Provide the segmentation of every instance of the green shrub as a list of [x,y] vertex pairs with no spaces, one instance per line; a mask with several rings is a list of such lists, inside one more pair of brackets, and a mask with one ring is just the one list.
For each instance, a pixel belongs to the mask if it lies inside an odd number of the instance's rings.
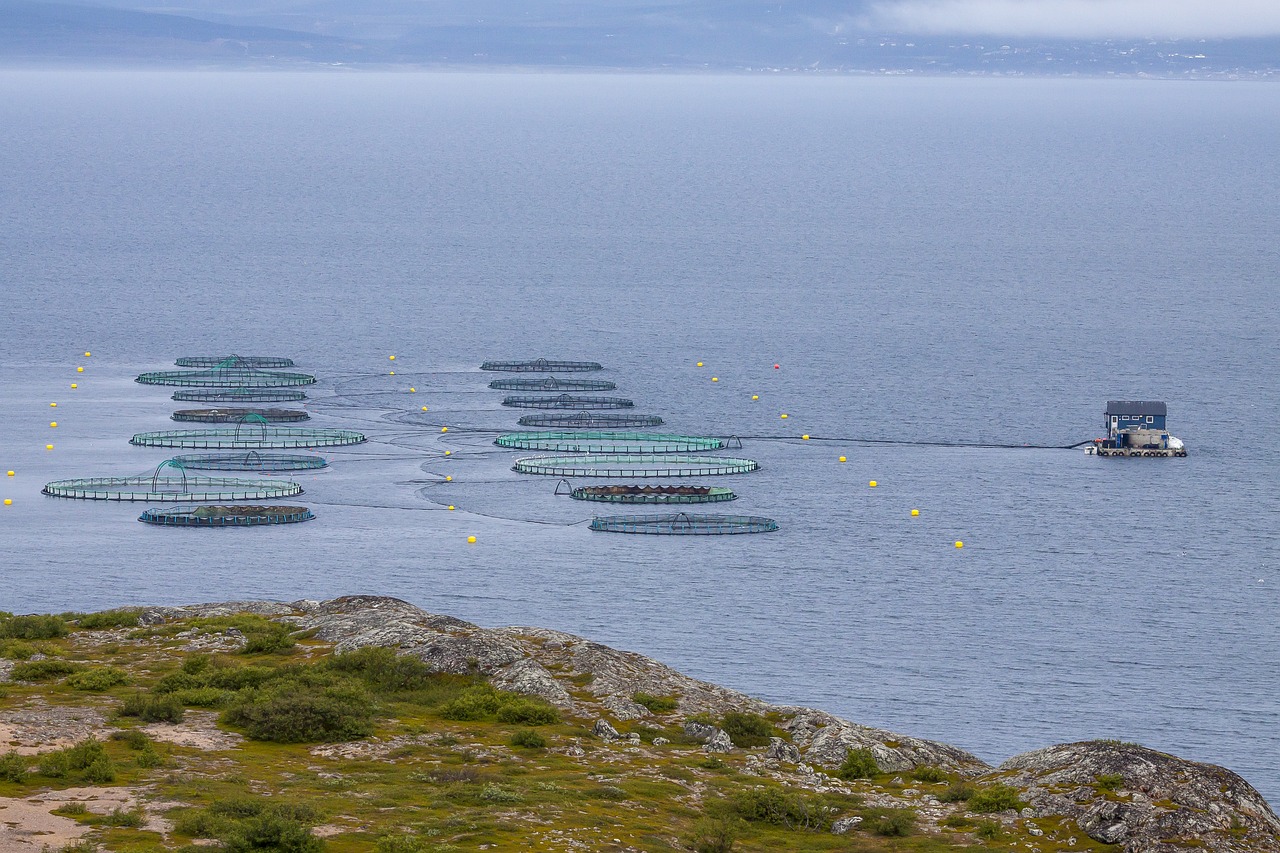
[[115,731],[111,733],[110,739],[114,741],[124,742],[130,748],[136,750],[140,750],[151,744],[151,740],[145,732],[139,729],[130,728]]
[[152,769],[161,767],[165,765],[165,759],[155,748],[150,742],[145,747],[140,750],[134,759],[137,766],[144,769]]
[[128,677],[124,670],[111,666],[93,667],[73,673],[67,678],[66,683],[75,689],[87,691],[100,692],[125,683]]
[[903,837],[909,835],[914,829],[917,815],[913,809],[874,809],[864,814],[864,820],[860,828],[878,835],[889,837]]
[[970,800],[978,791],[977,786],[970,782],[963,781],[953,783],[938,795],[941,802],[951,803]]
[[497,713],[500,703],[497,691],[489,685],[476,685],[465,690],[456,698],[444,707],[442,714],[446,719],[462,721],[477,721],[489,718]]
[[848,751],[845,759],[837,771],[839,777],[846,780],[871,778],[879,772],[879,768],[873,752],[866,748],[856,748]]
[[228,691],[212,687],[198,687],[176,691],[172,694],[179,703],[186,706],[207,707],[215,707],[223,705],[230,701],[234,694]]
[[827,812],[808,798],[773,786],[739,792],[730,800],[731,808],[736,815],[744,820],[784,826],[794,829],[825,829],[829,822]]
[[966,816],[959,814],[952,814],[940,822],[941,826],[959,829],[963,829],[974,826],[974,821]]
[[181,702],[173,695],[148,695],[137,693],[124,700],[119,711],[121,716],[136,717],[145,722],[164,722],[177,723],[181,722],[185,710]]
[[559,721],[559,713],[553,708],[543,703],[521,698],[515,698],[501,704],[497,712],[497,717],[500,722],[533,726],[553,724]]
[[520,802],[522,798],[520,794],[508,788],[495,783],[488,783],[483,786],[479,796],[483,801],[494,803],[511,803]]
[[206,671],[213,660],[209,654],[201,653],[197,653],[185,657],[181,665],[181,672],[190,675],[198,675]]
[[677,697],[668,695],[657,696],[642,692],[638,692],[632,695],[633,701],[643,706],[651,712],[657,714],[663,714],[675,711],[679,705]]
[[80,801],[73,801],[65,804],[56,809],[51,813],[66,816],[71,816],[84,815],[89,812],[85,803]]
[[6,639],[0,641],[0,658],[22,661],[27,660],[37,653],[36,647],[26,642],[20,640]]
[[312,834],[309,827],[298,820],[270,812],[266,813],[238,822],[221,837],[223,848],[228,853],[250,853],[254,851],[272,851],[276,853],[318,853],[324,849],[324,842]]
[[81,669],[79,665],[58,659],[47,658],[36,661],[31,661],[15,664],[10,673],[12,679],[18,681],[45,681],[75,673]]
[[59,750],[39,755],[38,770],[40,775],[51,778],[63,778],[67,776],[71,769],[67,752],[63,750]]
[[246,644],[241,651],[245,654],[262,653],[277,653],[291,650],[296,644],[287,627],[279,623],[270,622],[256,630],[245,631]]
[[233,691],[237,691],[248,688],[262,687],[272,681],[287,677],[288,668],[278,669],[256,666],[223,665],[225,666],[212,666],[199,680],[199,684],[183,685],[188,687],[207,686]]
[[738,712],[730,712],[725,714],[720,723],[720,727],[725,731],[736,746],[743,747],[763,746],[768,744],[771,737],[775,735],[774,727],[764,718],[754,714]]
[[1099,791],[1114,791],[1120,788],[1124,785],[1124,777],[1120,774],[1101,774],[1096,777],[1096,786]]
[[510,742],[512,746],[533,749],[540,749],[545,747],[547,743],[546,739],[540,734],[534,730],[530,729],[527,729],[518,731],[512,735]]
[[947,772],[939,767],[926,765],[914,768],[912,772],[912,778],[918,781],[928,783],[937,783],[947,781]]
[[286,743],[327,742],[349,740],[370,735],[373,730],[373,703],[362,687],[347,685],[315,687],[292,681],[266,687],[239,698],[223,715],[223,722],[244,728],[251,739]]
[[118,807],[110,813],[94,821],[97,824],[116,827],[141,828],[147,823],[144,813],[140,810],[125,811]]
[[193,838],[216,839],[224,835],[233,824],[230,820],[216,815],[206,809],[188,809],[178,813],[173,819],[174,833]]
[[732,853],[736,842],[737,834],[735,825],[730,820],[705,817],[695,823],[687,843],[690,849],[696,853]]
[[968,810],[980,813],[992,813],[1011,809],[1015,810],[1023,808],[1025,804],[1019,798],[1019,792],[1017,788],[1003,784],[996,784],[981,789],[968,799]]
[[402,833],[393,833],[378,838],[376,842],[376,853],[426,853],[432,848],[428,841],[418,836]]
[[0,638],[20,639],[24,640],[57,638],[65,636],[70,632],[66,621],[60,617],[50,615],[13,616],[0,622]]
[[998,840],[1004,836],[1004,830],[1000,823],[988,820],[979,822],[975,830],[975,835],[980,839],[990,841]]
[[0,781],[6,781],[20,784],[26,781],[28,770],[28,760],[25,756],[21,756],[14,751],[10,751],[0,758]]
[[91,736],[62,751],[66,754],[69,768],[75,770],[85,770],[100,759],[108,758],[103,744]]
[[105,784],[115,781],[116,775],[114,764],[108,755],[104,754],[97,758],[83,770],[83,777],[86,782],[93,784]]
[[138,610],[118,609],[83,615],[77,621],[78,627],[84,629],[104,629],[128,627],[133,628],[139,626],[139,614]]
[[426,663],[414,657],[398,654],[392,649],[380,647],[365,647],[332,657],[325,665],[335,671],[356,676],[363,680],[370,690],[379,694],[400,693],[424,689],[432,684],[438,677]]

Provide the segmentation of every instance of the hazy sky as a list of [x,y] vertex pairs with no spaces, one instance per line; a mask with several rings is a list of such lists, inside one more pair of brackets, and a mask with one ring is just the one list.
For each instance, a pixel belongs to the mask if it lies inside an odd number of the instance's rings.
[[1212,38],[1280,35],[1280,0],[886,0],[873,5],[870,23],[876,28],[920,34],[957,34],[1084,38]]

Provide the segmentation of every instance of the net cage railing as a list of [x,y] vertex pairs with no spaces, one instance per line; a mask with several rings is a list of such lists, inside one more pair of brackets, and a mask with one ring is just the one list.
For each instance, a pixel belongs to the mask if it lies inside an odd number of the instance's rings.
[[136,434],[129,441],[136,446],[195,449],[272,449],[333,447],[357,444],[366,441],[366,435],[355,431],[339,429],[299,428],[260,425],[248,430],[242,423],[234,429],[222,428],[149,432]]
[[173,460],[165,460],[151,473],[132,476],[71,479],[47,483],[42,491],[48,496],[90,500],[125,501],[227,501],[264,500],[302,494],[302,488],[299,484],[281,480],[252,480],[233,478],[189,476],[182,464]]
[[135,382],[149,385],[226,388],[247,387],[261,388],[312,385],[317,381],[313,375],[301,373],[263,370],[255,368],[213,368],[206,370],[161,371],[144,373],[136,377]]
[[567,492],[573,500],[629,504],[687,504],[725,502],[737,499],[737,495],[730,489],[723,487],[669,485],[615,485],[572,487],[567,480],[562,480],[555,491],[557,495]]
[[537,372],[552,373],[575,372],[587,372],[603,370],[603,365],[597,362],[583,361],[561,361],[540,358],[526,361],[484,361],[479,369],[486,371],[511,372]]
[[241,387],[223,390],[215,389],[192,388],[175,391],[171,399],[182,402],[237,403],[282,402],[295,402],[307,399],[306,393],[298,390]]
[[602,478],[619,477],[636,478],[714,476],[741,474],[756,471],[760,467],[756,461],[742,458],[692,455],[625,455],[602,454],[581,456],[537,456],[517,459],[512,469],[518,473],[567,477],[583,477]]
[[503,406],[519,408],[550,409],[601,410],[630,408],[634,406],[634,402],[627,398],[562,394],[554,397],[547,397],[528,395],[515,395],[505,397],[502,402]]
[[274,473],[318,470],[327,467],[328,461],[323,457],[299,454],[263,453],[257,450],[250,450],[246,452],[205,454],[189,454],[172,457],[174,461],[189,469],[199,470],[251,471],[263,473]]
[[664,535],[725,535],[769,532],[778,530],[778,523],[773,519],[759,516],[717,515],[678,512],[669,514],[614,516],[596,517],[590,522],[590,529],[596,531],[622,533]]
[[524,450],[537,450],[568,453],[575,452],[587,453],[638,454],[697,452],[726,448],[726,440],[719,438],[657,433],[631,432],[560,432],[550,431],[509,433],[498,437],[494,443],[500,447]]
[[617,388],[616,383],[605,380],[579,379],[565,379],[553,377],[543,378],[518,378],[498,379],[489,383],[488,388],[497,390],[556,392],[565,391],[611,391]]
[[311,416],[303,410],[272,408],[268,409],[248,408],[209,408],[207,409],[189,409],[175,411],[171,416],[171,420],[184,422],[223,423],[239,423],[248,418],[255,416],[269,423],[288,423],[309,420]]
[[175,364],[179,367],[199,368],[218,367],[264,368],[288,368],[294,366],[294,362],[291,358],[260,356],[240,356],[235,354],[227,356],[186,356],[177,358]]
[[634,429],[660,426],[665,422],[660,416],[639,414],[578,411],[571,414],[531,414],[520,417],[517,422],[519,426],[540,427],[555,429]]
[[203,505],[192,508],[184,507],[150,508],[144,511],[138,518],[140,522],[165,526],[204,527],[252,526],[297,523],[314,519],[314,514],[306,507],[281,505],[277,506],[259,505]]

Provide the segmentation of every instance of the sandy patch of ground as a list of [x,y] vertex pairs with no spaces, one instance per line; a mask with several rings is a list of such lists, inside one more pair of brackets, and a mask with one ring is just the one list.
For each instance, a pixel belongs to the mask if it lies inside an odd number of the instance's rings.
[[235,749],[244,741],[244,737],[238,734],[217,729],[218,714],[214,712],[189,710],[185,714],[182,722],[177,724],[159,723],[150,724],[141,729],[156,741],[208,751],[217,751]]
[[38,752],[64,748],[93,735],[103,739],[115,729],[107,725],[105,714],[95,708],[54,706],[35,700],[25,706],[0,713],[0,749],[7,751],[11,749],[22,755],[33,755]]
[[[56,791],[25,798],[0,798],[0,853],[36,853],[46,846],[54,850],[76,841],[92,829],[69,818],[50,814],[54,810],[69,803],[82,802],[91,813],[107,814],[117,809],[128,811],[137,806],[139,790],[130,788],[82,787]],[[161,829],[155,818],[151,818],[147,828]]]

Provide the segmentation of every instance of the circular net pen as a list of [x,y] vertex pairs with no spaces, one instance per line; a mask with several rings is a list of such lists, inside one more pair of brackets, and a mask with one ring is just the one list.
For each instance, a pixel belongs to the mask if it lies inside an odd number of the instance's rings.
[[294,506],[238,505],[203,505],[192,508],[176,507],[145,510],[139,517],[138,521],[154,525],[194,527],[235,527],[297,523],[314,519],[314,514],[306,507]]
[[724,439],[659,433],[581,431],[577,432],[529,432],[505,434],[495,439],[495,444],[504,448],[561,452],[626,454],[680,453],[723,449],[727,444]]
[[307,395],[302,391],[284,388],[277,389],[265,388],[240,387],[225,390],[197,388],[182,389],[174,392],[171,399],[182,402],[236,403],[294,402],[307,399]]
[[140,374],[135,381],[143,384],[169,386],[230,388],[246,387],[263,388],[298,386],[313,384],[317,381],[314,376],[301,373],[263,370],[255,368],[218,367],[205,370],[160,371]]
[[318,470],[327,467],[328,463],[323,457],[297,454],[262,453],[258,449],[245,452],[204,454],[192,454],[175,456],[172,460],[189,469],[204,470],[249,471],[264,473],[274,473]]
[[[171,459],[159,465],[152,473],[128,477],[92,478],[48,482],[42,491],[49,496],[91,500],[122,501],[208,501],[212,502],[258,500],[288,497],[302,493],[302,487],[296,483],[279,480],[253,480],[217,477],[189,477],[183,466]],[[169,468],[177,473],[167,473]]]
[[695,514],[680,512],[672,514],[596,517],[590,524],[590,530],[607,532],[661,535],[726,535],[770,532],[779,529],[776,521],[770,518],[751,516]]
[[629,478],[712,476],[747,473],[758,469],[759,465],[755,460],[730,457],[671,455],[623,455],[602,454],[581,456],[545,456],[529,457],[516,460],[513,470],[520,473],[566,477]]
[[250,418],[258,418],[267,423],[288,423],[309,420],[310,416],[306,411],[287,409],[210,408],[212,409],[200,409],[178,410],[171,415],[172,420],[184,422],[225,423],[239,423]]
[[554,377],[548,377],[539,379],[529,378],[498,379],[489,383],[489,388],[497,390],[536,391],[550,392],[565,391],[611,391],[617,388],[616,383],[605,380],[575,379],[562,379]]
[[690,486],[658,486],[609,485],[572,488],[569,496],[575,500],[630,504],[686,504],[724,502],[735,500],[737,496],[732,490],[722,487]]
[[367,440],[364,434],[350,430],[299,428],[262,426],[252,429],[243,429],[243,424],[234,429],[220,428],[150,432],[135,434],[129,442],[136,446],[199,449],[271,449],[332,447],[358,444]]
[[486,371],[513,372],[543,372],[548,373],[587,372],[603,370],[603,365],[596,362],[574,361],[556,361],[539,358],[534,360],[524,361],[486,361],[482,364],[480,369]]
[[572,414],[534,414],[523,416],[517,422],[520,426],[541,427],[555,429],[631,429],[655,427],[663,424],[664,420],[660,416],[623,413],[616,413],[580,411]]
[[179,367],[216,367],[221,366],[251,368],[285,368],[294,367],[293,359],[279,357],[230,355],[228,356],[188,356],[178,358],[175,363]]
[[521,408],[552,409],[603,410],[629,408],[634,407],[634,402],[629,399],[614,397],[581,396],[562,394],[554,397],[529,396],[521,395],[504,397],[502,406]]

